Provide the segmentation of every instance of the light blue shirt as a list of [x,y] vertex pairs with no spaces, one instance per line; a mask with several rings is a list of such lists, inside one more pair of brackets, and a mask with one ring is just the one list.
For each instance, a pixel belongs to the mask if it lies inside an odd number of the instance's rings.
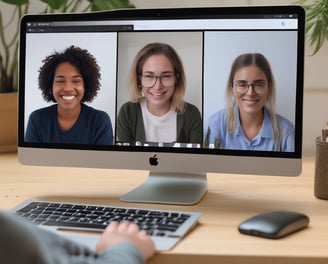
[[[207,139],[209,144],[215,144],[216,140],[220,142],[220,149],[254,150],[275,151],[275,146],[271,116],[267,108],[264,108],[264,119],[261,130],[256,137],[251,140],[247,139],[241,126],[239,116],[238,107],[235,112],[236,116],[235,132],[231,134],[228,129],[227,124],[227,117],[226,108],[215,113],[209,118],[208,123]],[[293,124],[289,120],[277,114],[276,117],[282,133],[282,139],[280,151],[287,152],[293,152],[295,147],[295,129]]]

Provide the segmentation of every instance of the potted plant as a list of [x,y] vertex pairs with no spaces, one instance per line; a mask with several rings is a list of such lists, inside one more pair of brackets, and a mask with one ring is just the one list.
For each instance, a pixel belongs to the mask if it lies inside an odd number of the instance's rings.
[[[0,153],[5,152],[16,151],[17,147],[17,101],[18,79],[18,49],[19,27],[19,19],[25,14],[32,12],[37,13],[82,12],[99,11],[123,8],[134,8],[134,5],[128,0],[41,0],[37,1],[21,0],[0,0],[0,5],[7,5],[7,9],[0,7],[0,120],[1,124],[0,137]],[[7,19],[4,17],[10,17]]]
[[313,49],[312,55],[316,54],[320,50],[323,45],[325,41],[328,41],[328,0],[318,0],[314,1],[304,0],[300,0],[298,3],[305,9],[306,13],[306,35],[310,45]]

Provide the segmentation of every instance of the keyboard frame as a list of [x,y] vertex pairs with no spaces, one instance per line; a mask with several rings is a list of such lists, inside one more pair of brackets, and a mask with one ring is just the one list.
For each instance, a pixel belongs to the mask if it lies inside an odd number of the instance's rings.
[[[138,207],[115,205],[111,204],[111,205],[84,203],[71,202],[46,200],[38,199],[28,199],[10,210],[11,213],[17,215],[17,211],[25,207],[31,203],[36,202],[41,203],[39,202],[62,204],[70,204],[83,206],[111,207],[120,209],[147,210],[157,212],[163,212],[185,214],[189,214],[190,216],[177,230],[173,232],[167,231],[165,236],[150,236],[153,240],[158,251],[164,251],[172,249],[177,243],[181,241],[183,237],[193,229],[198,223],[199,219],[201,216],[201,212],[178,210],[160,209],[156,209],[144,207]],[[50,232],[54,232],[78,243],[81,243],[93,249],[94,249],[99,240],[101,234],[103,230],[99,229],[89,228],[74,227],[70,227],[59,225],[46,225],[35,223],[35,225],[50,231]],[[27,218],[23,217],[21,218],[25,219],[30,222]]]

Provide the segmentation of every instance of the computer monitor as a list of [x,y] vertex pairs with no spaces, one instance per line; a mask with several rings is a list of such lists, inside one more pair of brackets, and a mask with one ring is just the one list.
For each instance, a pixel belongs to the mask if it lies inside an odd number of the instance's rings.
[[[121,201],[134,202],[178,204],[197,204],[207,192],[207,173],[220,173],[289,176],[298,176],[302,169],[302,125],[304,46],[304,10],[297,6],[267,6],[261,7],[147,9],[120,10],[96,13],[27,15],[22,18],[20,32],[19,125],[18,156],[21,163],[28,165],[57,166],[143,170],[150,171],[147,180],[135,189],[121,197]],[[72,104],[77,101],[79,113],[74,117],[68,109]]]

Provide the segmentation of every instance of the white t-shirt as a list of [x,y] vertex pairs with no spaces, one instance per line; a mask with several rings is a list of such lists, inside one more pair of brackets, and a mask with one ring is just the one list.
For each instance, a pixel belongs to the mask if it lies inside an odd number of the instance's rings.
[[143,118],[145,133],[145,140],[151,142],[162,142],[164,143],[175,142],[177,137],[177,114],[175,111],[171,110],[163,116],[156,116],[150,113],[148,110],[146,101],[141,101],[141,106]]

